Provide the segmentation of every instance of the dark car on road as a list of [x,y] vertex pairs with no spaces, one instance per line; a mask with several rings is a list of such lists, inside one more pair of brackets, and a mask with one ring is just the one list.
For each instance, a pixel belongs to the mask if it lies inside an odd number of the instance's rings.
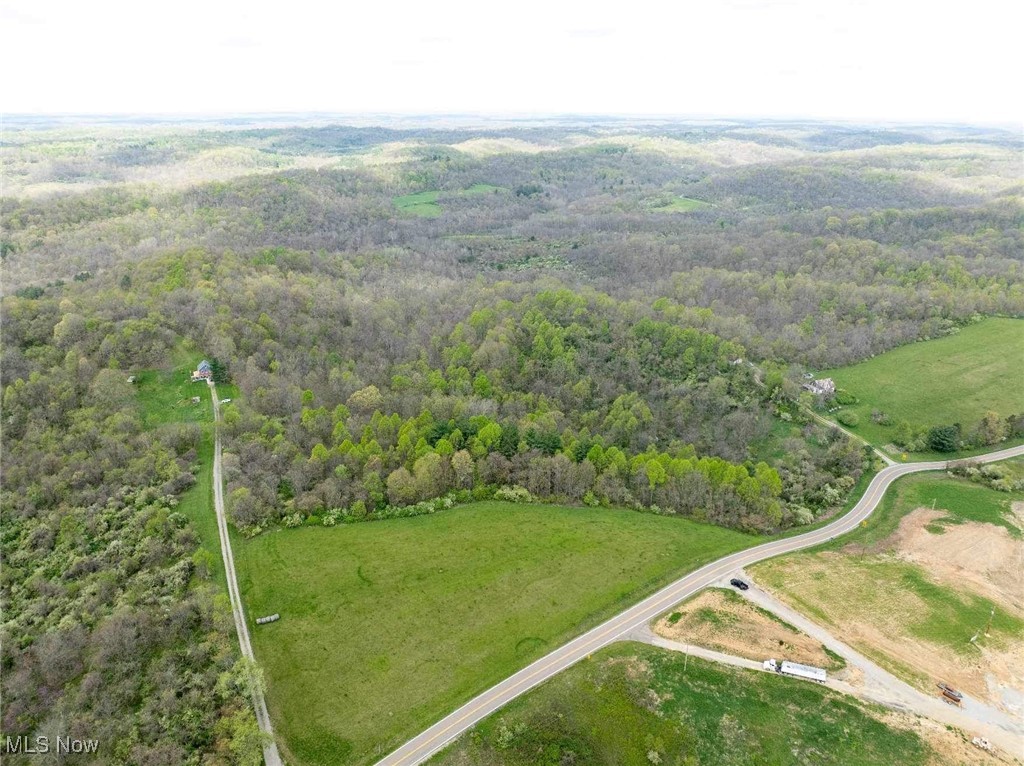
[[747,590],[750,586],[742,580],[736,578],[730,579],[730,584],[735,587],[741,590]]

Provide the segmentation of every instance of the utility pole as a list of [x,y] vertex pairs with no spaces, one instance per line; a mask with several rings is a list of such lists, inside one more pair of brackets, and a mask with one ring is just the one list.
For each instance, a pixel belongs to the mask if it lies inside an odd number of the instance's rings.
[[990,610],[990,614],[985,626],[984,629],[972,636],[969,642],[973,643],[982,635],[989,637],[989,633],[994,615],[994,605]]

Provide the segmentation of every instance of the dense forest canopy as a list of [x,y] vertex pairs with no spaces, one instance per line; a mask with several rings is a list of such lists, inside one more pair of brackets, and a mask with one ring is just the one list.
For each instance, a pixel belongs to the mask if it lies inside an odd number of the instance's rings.
[[147,424],[129,376],[182,357],[213,359],[241,394],[224,408],[225,464],[231,519],[249,535],[276,525],[331,524],[423,512],[474,498],[545,499],[679,514],[748,531],[774,532],[838,510],[871,461],[860,445],[807,419],[799,405],[804,370],[851,363],[915,340],[948,334],[986,315],[1024,315],[1020,139],[997,131],[925,128],[897,132],[822,125],[550,125],[530,127],[184,129],[14,126],[4,140],[7,187],[2,202],[3,570],[3,731],[42,730],[63,720],[131,742],[111,763],[244,763],[260,753],[252,715],[240,701],[249,669],[235,663],[228,622],[192,525],[174,507],[195,479],[203,430],[184,423]]

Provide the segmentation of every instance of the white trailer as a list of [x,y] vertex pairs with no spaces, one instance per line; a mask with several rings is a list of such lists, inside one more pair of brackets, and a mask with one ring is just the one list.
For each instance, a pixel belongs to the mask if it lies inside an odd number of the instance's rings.
[[780,665],[774,658],[763,661],[762,666],[764,670],[784,674],[815,681],[822,683],[826,682],[826,671],[820,668],[787,661],[782,661]]
[[826,671],[820,668],[787,661],[782,661],[779,671],[780,673],[823,683],[826,681]]

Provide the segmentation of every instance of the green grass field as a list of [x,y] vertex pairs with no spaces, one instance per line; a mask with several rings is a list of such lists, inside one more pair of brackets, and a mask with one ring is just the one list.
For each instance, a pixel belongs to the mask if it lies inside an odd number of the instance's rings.
[[711,207],[710,203],[700,200],[683,197],[677,197],[670,200],[654,204],[651,209],[656,212],[690,212]]
[[441,215],[442,209],[437,202],[441,192],[435,190],[395,197],[393,203],[402,212],[422,217],[436,217]]
[[965,430],[972,429],[987,411],[992,410],[1004,417],[1024,410],[1024,319],[990,318],[965,328],[955,335],[901,347],[859,364],[817,373],[817,377],[832,377],[839,387],[847,390],[859,399],[859,403],[844,408],[858,414],[859,423],[852,431],[879,447],[891,442],[896,427],[875,424],[870,416],[876,409],[890,416],[894,423],[904,419],[916,428],[960,422]]
[[593,764],[599,766],[650,766],[654,764],[713,764],[717,766],[789,765],[882,766],[897,763],[907,766],[928,763],[934,752],[915,732],[884,726],[862,702],[820,686],[775,675],[733,668],[634,643],[620,643],[598,652],[588,661],[576,665],[491,716],[429,762],[434,766],[560,766],[564,764]]
[[[438,199],[444,194],[453,197],[452,193],[448,193],[437,190],[428,190],[419,193],[400,196],[393,199],[393,203],[401,212],[421,217],[436,217],[442,215],[443,209]],[[488,184],[475,184],[453,195],[458,196],[476,196],[496,193],[504,188]]]
[[212,492],[212,471],[214,444],[212,425],[204,428],[201,442],[198,451],[199,471],[196,475],[196,484],[184,492],[179,499],[178,510],[188,516],[199,535],[201,550],[205,552],[205,559],[212,577],[220,584],[226,593],[226,581]]
[[[928,480],[923,477],[914,477],[922,479],[916,482],[908,481],[906,486],[901,488],[897,501],[903,508],[926,507],[930,506],[946,510],[947,515],[933,522],[938,527],[970,521],[989,523],[1007,528],[1014,537],[1021,537],[1021,530],[1010,507],[1011,500],[1024,499],[1021,493],[1004,493],[976,484],[971,484],[961,480],[947,479]],[[1008,462],[1020,464],[1020,460]]]
[[732,531],[678,519],[619,510],[515,505],[488,501],[428,516],[327,528],[303,528],[273,532],[240,543],[234,552],[249,617],[280,612],[281,621],[253,628],[253,643],[268,680],[268,701],[277,732],[292,763],[311,765],[370,763],[489,686],[687,570],[759,541]]

